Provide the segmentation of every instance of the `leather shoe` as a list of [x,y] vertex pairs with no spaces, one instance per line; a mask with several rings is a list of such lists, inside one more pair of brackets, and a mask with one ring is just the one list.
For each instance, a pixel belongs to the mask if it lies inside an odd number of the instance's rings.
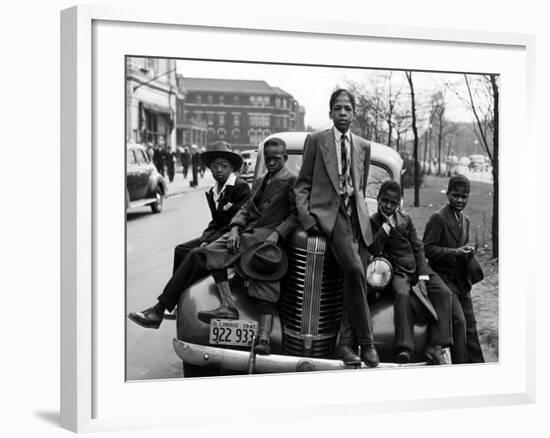
[[352,350],[351,346],[347,345],[340,345],[337,350],[337,356],[342,359],[345,365],[357,366],[361,364],[361,358]]
[[139,325],[145,328],[149,328],[158,329],[163,319],[163,315],[160,315],[156,312],[154,306],[141,312],[133,312],[128,315],[128,318]]
[[401,364],[405,364],[410,363],[412,356],[410,350],[403,348],[398,351],[397,357],[396,359],[397,363]]
[[447,362],[443,353],[442,348],[441,346],[430,346],[425,350],[425,354],[428,358],[429,359],[428,364],[435,365],[443,365],[447,364]]
[[379,363],[379,357],[376,349],[373,343],[361,346],[361,360],[369,367],[377,367]]
[[270,346],[270,339],[268,338],[259,338],[259,339],[254,347],[254,353],[262,355],[268,355],[271,353]]
[[234,308],[230,308],[225,306],[221,306],[216,309],[209,311],[204,311],[198,312],[197,318],[205,323],[209,324],[212,319],[230,319],[234,320],[239,318],[239,312]]

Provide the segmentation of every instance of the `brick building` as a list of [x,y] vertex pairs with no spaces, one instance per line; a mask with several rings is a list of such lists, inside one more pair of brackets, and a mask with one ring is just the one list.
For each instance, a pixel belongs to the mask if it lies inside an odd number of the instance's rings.
[[220,139],[226,141],[238,149],[255,149],[264,138],[273,133],[284,131],[299,131],[305,129],[304,122],[305,109],[289,93],[279,88],[271,86],[264,81],[248,80],[189,78],[178,75],[178,83],[185,94],[185,99],[182,103],[183,119],[179,122],[178,145],[187,145],[192,143],[202,129],[206,129],[206,144]]
[[176,80],[176,60],[145,57],[127,57],[126,65],[126,140],[141,143],[151,142],[157,145],[161,137],[173,151],[176,146],[175,126],[176,110],[176,99],[181,96]]

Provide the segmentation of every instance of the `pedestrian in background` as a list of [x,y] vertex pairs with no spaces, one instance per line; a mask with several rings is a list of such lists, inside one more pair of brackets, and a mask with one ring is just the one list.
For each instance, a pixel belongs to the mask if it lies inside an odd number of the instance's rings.
[[187,147],[188,146],[184,147],[180,155],[180,159],[182,167],[182,174],[184,179],[188,178],[187,177],[190,158],[189,152],[189,148]]
[[[200,166],[200,177],[203,178],[205,173],[206,167],[202,161],[201,160],[199,164]],[[201,153],[204,153],[206,150],[206,148],[204,147],[201,148]]]
[[199,153],[198,148],[196,145],[192,145],[191,148],[191,159],[192,181],[190,182],[190,186],[193,187],[197,187],[198,185],[198,176],[200,168],[200,157]]

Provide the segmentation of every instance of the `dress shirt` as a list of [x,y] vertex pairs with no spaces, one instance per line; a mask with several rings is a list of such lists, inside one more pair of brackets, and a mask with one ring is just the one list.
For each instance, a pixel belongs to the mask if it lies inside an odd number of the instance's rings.
[[227,179],[224,184],[220,190],[219,185],[217,181],[211,190],[213,197],[214,203],[215,201],[216,205],[217,209],[219,206],[219,200],[226,187],[235,185],[236,177],[234,173],[231,173]]

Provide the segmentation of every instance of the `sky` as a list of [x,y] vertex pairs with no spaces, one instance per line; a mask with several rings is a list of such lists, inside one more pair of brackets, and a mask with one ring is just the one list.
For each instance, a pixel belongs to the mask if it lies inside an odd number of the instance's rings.
[[[278,87],[290,93],[305,109],[305,123],[316,130],[331,127],[329,116],[329,97],[333,90],[339,86],[345,86],[348,81],[364,82],[377,71],[365,69],[350,69],[326,67],[316,67],[289,65],[274,65],[247,63],[206,61],[197,61],[177,60],[177,72],[185,77],[229,79],[264,80],[271,86]],[[454,74],[415,72],[413,75],[415,90],[419,96],[423,94],[429,96],[445,81],[462,81],[462,75]],[[464,104],[457,99],[452,93],[446,93],[446,117],[451,120],[458,121],[472,121],[471,113],[464,109]],[[396,71],[393,75],[395,86],[403,85],[403,92],[408,94],[409,88],[403,71]]]

